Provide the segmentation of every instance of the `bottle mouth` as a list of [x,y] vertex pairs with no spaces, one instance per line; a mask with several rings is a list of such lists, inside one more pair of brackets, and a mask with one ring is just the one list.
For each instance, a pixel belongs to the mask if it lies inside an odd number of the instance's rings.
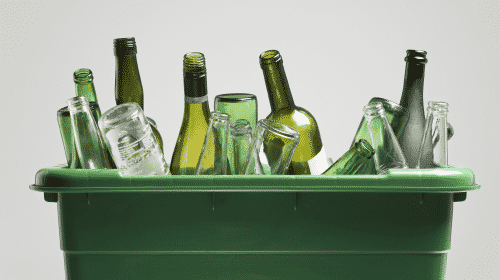
[[390,100],[378,97],[373,97],[369,102],[368,104],[377,103],[381,103],[386,111],[402,113],[406,112],[405,111],[405,109],[403,107],[396,103]]
[[407,56],[405,57],[405,61],[418,64],[426,64],[428,61],[426,57],[427,53],[426,51],[420,50],[413,50],[409,49],[411,50],[407,50]]
[[136,54],[137,52],[137,48],[136,44],[135,39],[134,37],[128,37],[126,38],[117,38],[113,40],[114,45],[114,49],[115,55],[120,54]]
[[220,122],[221,121],[229,122],[230,118],[231,117],[227,114],[222,113],[214,111],[212,111],[211,114],[210,119],[214,121]]
[[278,50],[268,50],[260,54],[259,59],[261,67],[262,67],[265,65],[276,63],[282,61],[282,58]]
[[376,103],[371,103],[365,106],[364,106],[363,110],[365,114],[366,117],[372,117],[380,115],[384,113],[384,109],[382,103],[378,102],[374,102]]
[[253,133],[252,132],[252,129],[248,120],[244,119],[239,119],[234,122],[234,123],[230,125],[231,134],[234,136],[242,136]]
[[81,84],[85,84],[93,81],[93,75],[91,70],[86,68],[82,68],[77,70],[73,73],[73,78],[75,83]]
[[185,73],[197,73],[204,72],[206,71],[205,58],[203,53],[197,52],[192,52],[184,54],[183,67]]
[[68,109],[71,111],[79,110],[85,107],[89,108],[89,103],[86,97],[85,96],[81,96],[79,97],[74,97],[67,100]]
[[448,112],[448,108],[449,104],[447,102],[437,101],[429,101],[428,104],[428,110],[435,112]]
[[357,148],[361,153],[363,155],[369,159],[375,154],[375,151],[371,145],[368,141],[364,139],[361,139],[355,144]]
[[300,140],[300,134],[296,130],[291,127],[281,123],[274,121],[266,119],[265,119],[258,121],[258,125],[262,126],[265,129],[274,134],[287,139],[290,139],[297,142]]

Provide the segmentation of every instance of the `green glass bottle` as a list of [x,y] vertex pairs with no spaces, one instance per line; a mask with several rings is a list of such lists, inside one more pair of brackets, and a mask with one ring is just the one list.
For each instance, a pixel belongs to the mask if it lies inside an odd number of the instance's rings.
[[171,175],[195,175],[198,160],[201,153],[205,137],[209,124],[210,112],[207,91],[207,83],[205,59],[204,54],[197,52],[184,54],[183,68],[184,84],[184,113],[182,123],[175,147],[173,152],[170,167]]
[[354,146],[338,159],[330,168],[325,171],[322,175],[354,175],[375,153],[375,151],[368,141],[364,139],[360,139],[359,141],[354,144]]
[[282,123],[291,127],[299,132],[300,136],[300,141],[295,151],[290,165],[287,174],[321,175],[329,166],[324,148],[321,140],[320,133],[317,123],[313,116],[306,109],[296,106],[293,99],[284,69],[282,57],[277,50],[268,50],[260,55],[260,65],[263,71],[265,81],[272,112],[266,117],[268,119]]
[[[119,105],[130,102],[136,102],[144,111],[144,94],[137,61],[137,47],[134,37],[130,37],[126,38],[120,38],[114,39],[114,52],[116,60],[115,66],[115,96],[116,104]],[[154,135],[163,153],[163,142],[160,134],[155,125],[151,125]]]
[[[400,145],[409,168],[416,168],[418,157],[420,144],[423,136],[425,124],[425,116],[423,94],[425,71],[425,66],[428,61],[426,57],[427,52],[418,50],[407,50],[407,55],[405,58],[406,64],[404,82],[400,104],[406,111],[407,122],[398,139]],[[421,164],[421,168],[433,168],[433,157],[429,155]],[[424,148],[427,152],[432,150],[432,144],[428,143]]]
[[[77,70],[73,74],[73,78],[75,85],[75,91],[77,97],[85,96],[90,104],[94,103],[98,104],[98,102],[94,84],[93,80],[94,80],[93,74],[91,70],[86,68],[82,68]],[[94,115],[96,123],[101,116],[101,112],[99,107],[97,106]]]

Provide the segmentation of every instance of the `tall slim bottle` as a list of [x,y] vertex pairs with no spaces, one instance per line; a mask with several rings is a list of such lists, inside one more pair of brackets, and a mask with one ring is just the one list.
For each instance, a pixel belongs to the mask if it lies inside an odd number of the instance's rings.
[[203,146],[209,123],[210,113],[207,91],[207,83],[205,59],[204,54],[197,52],[184,54],[183,68],[184,84],[184,113],[182,123],[172,157],[171,161],[170,170],[172,175],[195,175],[197,163]]
[[[129,37],[127,38],[120,38],[114,39],[114,52],[116,60],[115,69],[115,95],[116,105],[120,105],[124,103],[133,102],[137,103],[144,112],[144,94],[137,61],[137,47],[134,37]],[[154,135],[162,151],[163,151],[163,142],[160,134],[155,125],[151,125]]]
[[296,106],[293,99],[284,69],[282,57],[277,50],[268,50],[260,55],[260,65],[263,71],[265,81],[271,108],[271,113],[266,118],[289,126],[298,131],[300,135],[300,141],[293,155],[287,174],[291,175],[294,174],[317,175],[321,174],[329,168],[325,150],[322,143],[318,126],[316,121],[312,115],[306,109]]
[[[409,168],[416,168],[418,158],[420,143],[422,139],[426,122],[425,117],[423,95],[425,67],[427,61],[426,56],[427,52],[420,50],[407,50],[405,75],[403,89],[400,104],[406,111],[407,122],[398,139],[401,148]],[[425,161],[421,163],[421,168],[432,168],[433,164],[432,158],[428,157]],[[428,146],[423,148],[433,150],[430,142]]]

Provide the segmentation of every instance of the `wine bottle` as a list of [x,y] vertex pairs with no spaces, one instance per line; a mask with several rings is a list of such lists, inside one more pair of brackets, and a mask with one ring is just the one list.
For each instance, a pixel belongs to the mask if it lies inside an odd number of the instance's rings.
[[[423,135],[426,121],[425,117],[423,95],[425,67],[427,60],[426,56],[427,52],[420,50],[407,50],[405,75],[403,89],[400,104],[406,111],[405,113],[407,120],[406,124],[401,133],[398,140],[409,168],[416,168],[418,159],[419,148]],[[420,168],[432,168],[433,164],[433,160],[432,156],[428,156],[421,163]],[[428,143],[424,150],[432,150],[432,143]]]
[[289,126],[298,131],[300,135],[300,141],[293,155],[287,174],[291,175],[293,174],[318,175],[323,173],[329,166],[327,159],[325,150],[323,146],[318,125],[314,117],[305,109],[295,105],[284,69],[282,57],[277,50],[268,50],[260,55],[260,65],[263,71],[265,81],[271,108],[271,113],[266,118]]
[[183,66],[184,88],[184,114],[180,130],[172,156],[170,168],[171,175],[194,175],[196,171],[196,167],[200,156],[207,131],[209,123],[210,112],[207,91],[207,83],[205,59],[204,54],[197,52],[192,52],[184,55]]
[[[114,52],[116,60],[115,79],[115,95],[116,105],[119,105],[130,102],[134,102],[138,104],[144,112],[144,94],[137,61],[137,47],[134,37],[129,37],[127,38],[120,38],[114,39]],[[163,142],[161,136],[155,125],[151,125],[151,128],[156,139],[163,153]]]
[[375,151],[368,141],[364,139],[361,139],[357,142],[329,168],[321,175],[352,175],[356,173],[375,153]]

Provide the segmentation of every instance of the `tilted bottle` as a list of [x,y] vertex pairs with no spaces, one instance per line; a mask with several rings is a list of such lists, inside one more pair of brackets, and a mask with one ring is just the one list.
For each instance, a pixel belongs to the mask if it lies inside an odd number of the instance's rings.
[[361,139],[357,142],[329,168],[321,175],[354,175],[375,153],[375,151],[368,141],[364,139]]
[[[409,168],[415,168],[417,164],[420,144],[423,136],[426,121],[425,116],[423,96],[425,66],[428,61],[426,57],[427,52],[420,50],[407,50],[405,75],[403,89],[400,104],[406,111],[407,122],[398,139],[401,148]],[[421,168],[432,168],[433,164],[433,157],[427,157],[421,164]],[[424,149],[432,150],[432,144],[428,143]]]
[[207,83],[205,59],[204,54],[197,52],[192,52],[184,55],[183,67],[184,87],[184,114],[180,130],[172,156],[170,170],[172,175],[194,175],[207,131],[209,123],[210,113],[207,91]]
[[[120,38],[114,39],[114,52],[116,60],[115,79],[115,95],[116,105],[119,105],[130,102],[134,102],[138,104],[144,112],[144,94],[137,61],[137,47],[134,37],[129,37],[127,38]],[[155,125],[151,125],[154,135],[162,151],[163,151],[163,142],[160,134]]]
[[290,165],[287,174],[292,175],[292,174],[317,175],[322,174],[329,166],[317,123],[313,116],[305,109],[295,105],[284,69],[282,57],[277,50],[268,50],[260,55],[260,65],[263,71],[265,81],[272,112],[266,117],[268,119],[282,123],[291,127],[299,132],[300,136],[300,141],[295,151]]

